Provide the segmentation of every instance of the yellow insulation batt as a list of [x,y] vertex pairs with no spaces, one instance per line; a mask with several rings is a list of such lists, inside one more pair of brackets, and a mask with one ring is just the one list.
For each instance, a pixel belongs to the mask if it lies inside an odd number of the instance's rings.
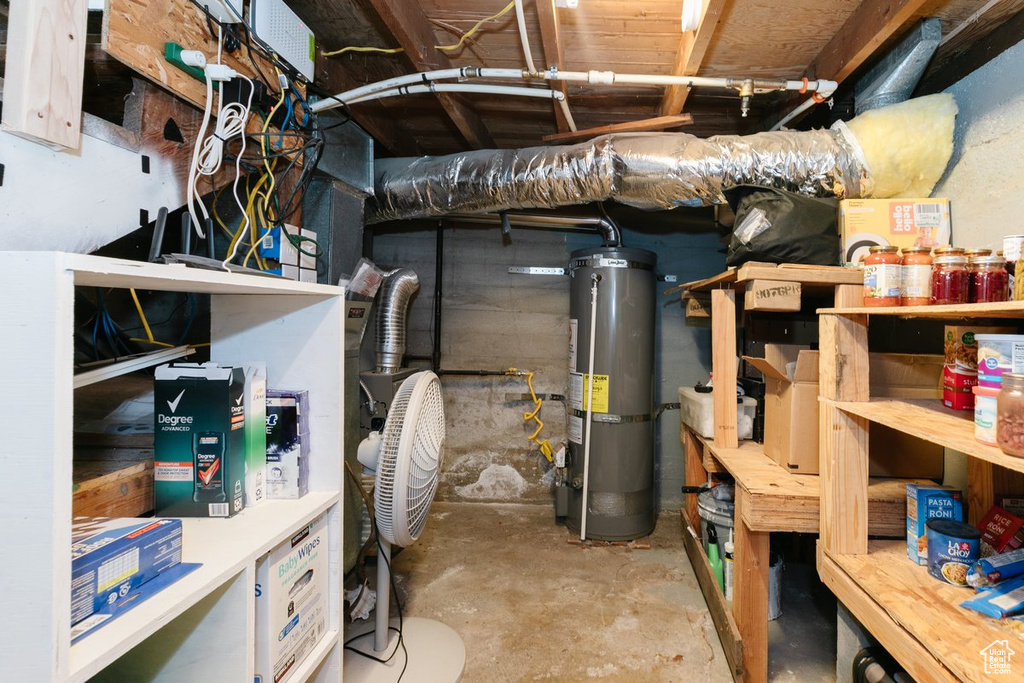
[[865,112],[847,123],[859,143],[874,181],[874,189],[871,196],[878,198],[898,197],[928,197],[941,177],[952,154],[954,121],[958,110],[952,95],[943,93],[909,100],[905,102]]

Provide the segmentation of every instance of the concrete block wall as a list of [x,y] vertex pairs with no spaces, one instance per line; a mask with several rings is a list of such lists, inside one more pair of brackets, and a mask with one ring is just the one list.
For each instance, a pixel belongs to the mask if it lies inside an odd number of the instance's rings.
[[[567,393],[569,281],[565,276],[509,274],[509,266],[566,266],[571,250],[601,244],[598,235],[513,228],[511,243],[505,244],[498,228],[460,224],[444,228],[444,251],[441,362],[443,369],[498,370],[513,367],[533,371],[537,393]],[[444,376],[448,428],[444,472],[438,494],[440,500],[550,504],[552,479],[543,466],[537,448],[525,439],[534,429],[522,421],[524,411],[533,409],[530,402],[508,400],[510,396],[529,392],[524,378]],[[433,326],[432,312],[437,224],[397,232],[381,231],[374,238],[374,261],[381,265],[414,268],[421,278],[421,288],[410,308],[409,348],[413,364],[429,364]],[[710,364],[710,335],[708,329],[686,327],[678,295],[659,295],[656,337],[657,402],[677,401],[677,387],[705,378]],[[717,273],[724,267],[724,258],[707,212],[684,214],[678,228],[625,229],[625,244],[659,253],[659,273],[675,274],[681,282]],[[671,411],[659,418],[656,440],[659,499],[662,510],[680,506],[683,475],[682,453],[678,437],[678,413]],[[546,400],[540,415],[545,424],[541,435],[556,445],[567,442],[564,404]],[[659,292],[669,286],[659,281]]]

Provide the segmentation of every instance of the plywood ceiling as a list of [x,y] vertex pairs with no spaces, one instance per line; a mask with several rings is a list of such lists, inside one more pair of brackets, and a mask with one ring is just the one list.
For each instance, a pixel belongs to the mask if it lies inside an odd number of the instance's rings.
[[[684,35],[680,27],[681,0],[580,0],[577,10],[553,8],[553,0],[524,0],[529,39],[538,69],[558,63],[561,70],[664,74],[688,67],[699,76],[771,78],[821,77],[844,81],[848,92],[858,76],[923,17],[940,17],[945,38],[930,70],[931,83],[942,84],[942,70],[953,71],[957,60],[1009,21],[1020,22],[1023,0],[705,0],[708,18],[697,34]],[[393,76],[447,65],[522,68],[525,64],[514,12],[485,25],[459,52],[438,52],[431,44],[453,44],[479,20],[500,10],[507,0],[292,0],[292,6],[314,29],[323,50],[336,50],[345,46],[406,47],[405,54],[347,54],[331,58],[329,70],[343,74],[330,80],[349,88]],[[385,154],[440,154],[491,146],[507,148],[541,144],[541,137],[567,130],[551,102],[484,95],[419,95],[385,100],[373,105],[353,105],[350,112],[376,137]],[[564,85],[576,124],[581,129],[625,123],[677,112],[679,101],[694,121],[685,130],[701,136],[753,132],[767,128],[799,100],[779,93],[755,97],[750,117],[741,119],[736,91],[701,88],[668,96],[664,87]]]

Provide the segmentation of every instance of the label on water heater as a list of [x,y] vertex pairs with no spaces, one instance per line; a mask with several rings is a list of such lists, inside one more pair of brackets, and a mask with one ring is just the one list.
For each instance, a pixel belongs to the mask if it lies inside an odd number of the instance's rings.
[[583,411],[583,374],[575,372],[570,372],[569,377],[568,397],[569,401],[569,407],[574,410]]
[[568,419],[568,435],[571,442],[578,444],[582,444],[583,440],[583,418],[574,415],[570,415]]
[[[569,407],[582,412],[587,410],[586,401],[589,391],[590,375],[572,372],[569,377]],[[609,375],[594,375],[593,388],[593,413],[609,413]]]
[[570,319],[569,322],[568,332],[569,336],[569,364],[568,368],[570,372],[575,372],[577,363],[577,345],[578,319]]

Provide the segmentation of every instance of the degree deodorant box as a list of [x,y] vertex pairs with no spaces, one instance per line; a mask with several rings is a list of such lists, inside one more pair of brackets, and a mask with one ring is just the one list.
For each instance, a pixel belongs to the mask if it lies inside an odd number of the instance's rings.
[[327,624],[328,570],[328,523],[324,515],[311,523],[300,528],[288,539],[257,562],[256,574],[256,642],[255,683],[284,683],[325,634]]
[[154,486],[156,516],[173,517],[231,517],[244,509],[245,449],[245,376],[242,368],[213,364],[174,363],[158,367],[155,374],[155,431]]

